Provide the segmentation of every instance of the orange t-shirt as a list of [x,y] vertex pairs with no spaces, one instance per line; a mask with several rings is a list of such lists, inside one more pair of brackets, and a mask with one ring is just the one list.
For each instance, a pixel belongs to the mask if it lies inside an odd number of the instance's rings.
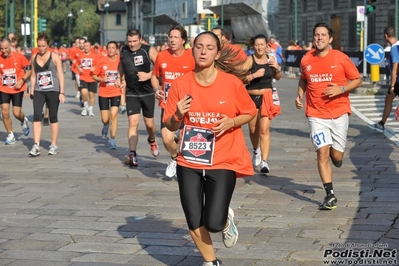
[[98,60],[98,55],[91,52],[87,54],[82,52],[78,55],[76,63],[78,65],[84,70],[80,74],[80,80],[82,80],[86,82],[95,82],[93,78],[92,79],[93,71],[94,69],[97,64]]
[[[83,52],[80,48],[75,47],[71,47],[68,54],[69,58],[71,61],[72,62],[75,60],[76,60],[80,53],[84,53]],[[76,61],[76,65],[72,63],[72,64],[71,65],[71,70],[76,74],[80,74],[77,68],[78,63]]]
[[194,70],[195,64],[191,51],[184,50],[183,54],[178,57],[173,56],[170,50],[166,49],[158,54],[152,72],[156,77],[162,77],[162,89],[165,95],[164,99],[159,101],[159,105],[161,108],[165,108],[165,105],[168,94],[169,89],[173,81],[177,78],[184,75],[186,73]]
[[15,86],[18,81],[22,79],[25,73],[25,68],[31,65],[25,56],[17,52],[12,52],[8,58],[4,58],[0,55],[0,76],[1,78],[0,91],[9,94],[13,94],[20,93],[28,88],[25,82],[20,89],[15,89]]
[[59,50],[60,59],[63,61],[66,61],[68,57],[68,52],[66,48],[65,47],[61,47]]
[[[200,127],[210,129],[217,125],[213,122],[219,119],[221,114],[225,114],[229,117],[233,118],[241,114],[249,114],[254,116],[257,111],[254,103],[247,92],[242,82],[236,77],[218,70],[217,76],[213,84],[206,86],[200,85],[196,80],[193,72],[188,73],[174,81],[169,92],[169,96],[166,105],[163,121],[165,122],[176,113],[176,103],[188,94],[193,97],[190,109],[184,116],[184,125]],[[244,134],[241,127],[236,127],[231,130],[229,130],[219,137],[216,137],[213,152],[213,165],[206,165],[189,162],[179,153],[177,161],[179,165],[197,169],[228,169],[236,172],[237,177],[250,176],[254,174],[251,157],[245,142]]]
[[108,77],[107,82],[100,82],[98,95],[101,97],[109,98],[122,95],[121,88],[115,87],[115,84],[118,72],[119,56],[117,56],[114,62],[108,57],[104,57],[100,60],[93,73],[95,75],[101,78]]
[[324,57],[318,57],[315,50],[311,50],[305,54],[301,61],[301,67],[302,71],[301,78],[302,79],[307,81],[306,92],[306,104],[305,113],[307,117],[325,118],[326,119],[339,117],[346,113],[351,114],[351,110],[348,92],[331,98],[325,95],[324,91],[331,83],[335,83],[340,86],[345,86],[348,82],[348,80],[354,80],[360,78],[360,74],[356,67],[347,55],[337,50],[330,50],[328,54]]

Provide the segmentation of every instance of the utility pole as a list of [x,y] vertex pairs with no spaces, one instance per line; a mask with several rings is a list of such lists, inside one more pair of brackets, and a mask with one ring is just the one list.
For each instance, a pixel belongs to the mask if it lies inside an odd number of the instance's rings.
[[34,0],[34,46],[32,47],[37,47],[37,43],[38,29],[38,0]]
[[5,36],[8,36],[8,1],[6,0],[5,3]]
[[10,0],[10,32],[14,33],[15,35],[15,22],[14,24],[15,16],[15,11],[14,13],[15,8],[15,4],[14,0]]
[[365,52],[367,47],[368,23],[367,4],[367,0],[364,0],[364,22],[363,39],[364,43],[363,48],[363,79],[365,80],[367,76],[367,63],[365,59]]

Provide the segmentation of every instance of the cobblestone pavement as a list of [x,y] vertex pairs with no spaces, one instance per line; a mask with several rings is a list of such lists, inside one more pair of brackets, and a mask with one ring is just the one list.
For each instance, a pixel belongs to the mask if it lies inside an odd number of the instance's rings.
[[[127,150],[127,120],[125,115],[119,116],[119,129],[116,140],[118,150],[109,150],[107,141],[101,138],[101,124],[97,102],[95,108],[95,117],[82,117],[69,74],[67,76],[67,102],[60,107],[59,116],[60,125],[59,154],[54,156],[47,155],[50,137],[50,127],[43,127],[41,146],[43,154],[32,159],[27,155],[33,143],[33,133],[25,137],[18,122],[13,118],[16,143],[10,146],[0,145],[1,156],[0,165],[0,265],[15,266],[53,266],[168,265],[191,266],[201,265],[202,259],[190,238],[179,200],[177,182],[164,176],[164,171],[169,158],[158,133],[157,138],[162,154],[156,159],[151,157],[144,125],[140,124],[139,157],[139,168],[131,169],[122,163]],[[302,111],[294,108],[297,80],[284,79],[276,84],[280,94],[283,113],[272,122],[272,142],[269,160],[272,172],[268,176],[257,174],[252,177],[238,180],[231,206],[235,211],[239,235],[238,245],[228,250],[224,247],[219,233],[213,235],[216,252],[223,265],[236,266],[256,266],[327,265],[324,261],[349,248],[340,248],[371,243],[380,244],[384,251],[390,252],[399,246],[398,194],[399,178],[398,171],[399,149],[383,135],[373,131],[356,115],[351,115],[347,147],[342,168],[333,170],[334,185],[339,207],[332,211],[320,211],[316,209],[325,196],[316,167],[316,155],[309,139],[307,123]],[[23,109],[31,122],[33,112],[30,100],[25,98]],[[5,140],[6,134],[2,125],[0,132],[0,139]],[[156,109],[156,121],[159,126],[159,109]]]

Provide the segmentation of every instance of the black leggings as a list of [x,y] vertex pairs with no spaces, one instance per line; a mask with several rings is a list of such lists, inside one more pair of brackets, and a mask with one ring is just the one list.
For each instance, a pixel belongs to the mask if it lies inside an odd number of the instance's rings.
[[34,112],[33,119],[36,123],[42,120],[42,116],[43,108],[45,102],[49,110],[49,117],[50,123],[57,123],[58,121],[58,116],[59,98],[59,94],[61,94],[57,91],[51,91],[45,92],[39,91],[35,91],[34,94],[34,98],[33,102]]
[[229,206],[236,183],[236,174],[234,171],[221,169],[219,170],[209,170],[195,169],[184,167],[177,165],[177,173],[181,203],[183,208],[188,226],[191,231],[203,226],[209,231],[214,233],[222,231],[225,227],[227,220]]

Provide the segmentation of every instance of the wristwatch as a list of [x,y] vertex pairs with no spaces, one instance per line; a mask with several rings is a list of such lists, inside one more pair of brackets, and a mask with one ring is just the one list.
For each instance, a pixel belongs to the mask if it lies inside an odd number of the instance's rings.
[[281,67],[278,69],[273,70],[276,72],[274,73],[280,73],[281,71]]

